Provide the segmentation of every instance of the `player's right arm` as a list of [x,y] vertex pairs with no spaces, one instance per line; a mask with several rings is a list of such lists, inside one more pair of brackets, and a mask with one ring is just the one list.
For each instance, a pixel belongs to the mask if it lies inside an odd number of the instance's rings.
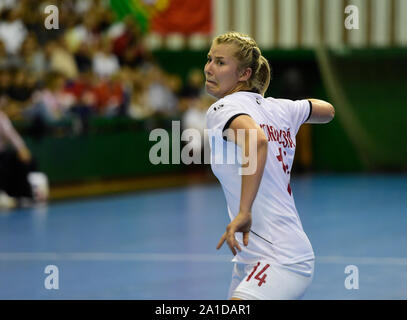
[[307,123],[312,123],[316,124],[321,123],[327,123],[331,121],[334,117],[335,113],[335,110],[333,106],[329,103],[323,100],[315,99],[306,99],[311,102],[312,106],[311,112],[310,116],[306,122]]

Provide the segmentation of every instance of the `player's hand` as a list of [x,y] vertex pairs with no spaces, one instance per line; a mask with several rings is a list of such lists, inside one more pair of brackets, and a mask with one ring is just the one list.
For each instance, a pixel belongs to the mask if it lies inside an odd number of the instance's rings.
[[225,241],[226,241],[230,249],[235,256],[237,253],[236,249],[241,251],[241,247],[235,237],[236,232],[243,232],[243,243],[246,247],[248,245],[250,228],[251,228],[252,218],[250,212],[246,213],[240,212],[231,222],[227,227],[225,232],[222,236],[216,248],[220,249]]

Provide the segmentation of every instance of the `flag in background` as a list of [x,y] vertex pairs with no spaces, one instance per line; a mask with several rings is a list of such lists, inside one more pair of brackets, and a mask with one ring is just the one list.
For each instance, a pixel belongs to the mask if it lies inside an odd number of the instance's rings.
[[171,33],[181,33],[185,35],[196,33],[208,34],[212,31],[211,6],[211,0],[110,0],[110,4],[112,8],[117,14],[119,19],[123,19],[126,15],[132,15],[138,23],[142,32],[144,33],[152,31],[165,35]]

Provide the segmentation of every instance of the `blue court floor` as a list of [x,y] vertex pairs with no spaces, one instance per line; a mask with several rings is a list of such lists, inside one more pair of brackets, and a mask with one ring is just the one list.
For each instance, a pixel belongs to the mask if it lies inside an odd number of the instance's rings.
[[[45,208],[27,209],[0,213],[0,299],[185,299],[202,300],[226,298],[232,269],[231,254],[225,245],[219,252],[215,247],[228,222],[224,197],[220,185],[203,185],[192,187],[52,203]],[[292,179],[292,186],[298,210],[305,230],[313,246],[316,256],[316,268],[313,282],[303,299],[407,299],[407,175],[318,175],[314,176],[300,176]],[[350,265],[357,266],[359,289],[347,289],[345,268]],[[56,276],[56,268],[45,274],[48,265],[57,266],[59,282],[52,282],[59,289],[45,289],[50,282],[50,276]]]

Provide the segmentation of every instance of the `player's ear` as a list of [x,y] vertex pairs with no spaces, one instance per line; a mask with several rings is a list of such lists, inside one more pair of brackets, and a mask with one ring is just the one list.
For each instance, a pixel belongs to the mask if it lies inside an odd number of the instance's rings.
[[249,80],[252,74],[252,70],[249,66],[248,68],[243,69],[240,73],[239,81],[245,81]]

